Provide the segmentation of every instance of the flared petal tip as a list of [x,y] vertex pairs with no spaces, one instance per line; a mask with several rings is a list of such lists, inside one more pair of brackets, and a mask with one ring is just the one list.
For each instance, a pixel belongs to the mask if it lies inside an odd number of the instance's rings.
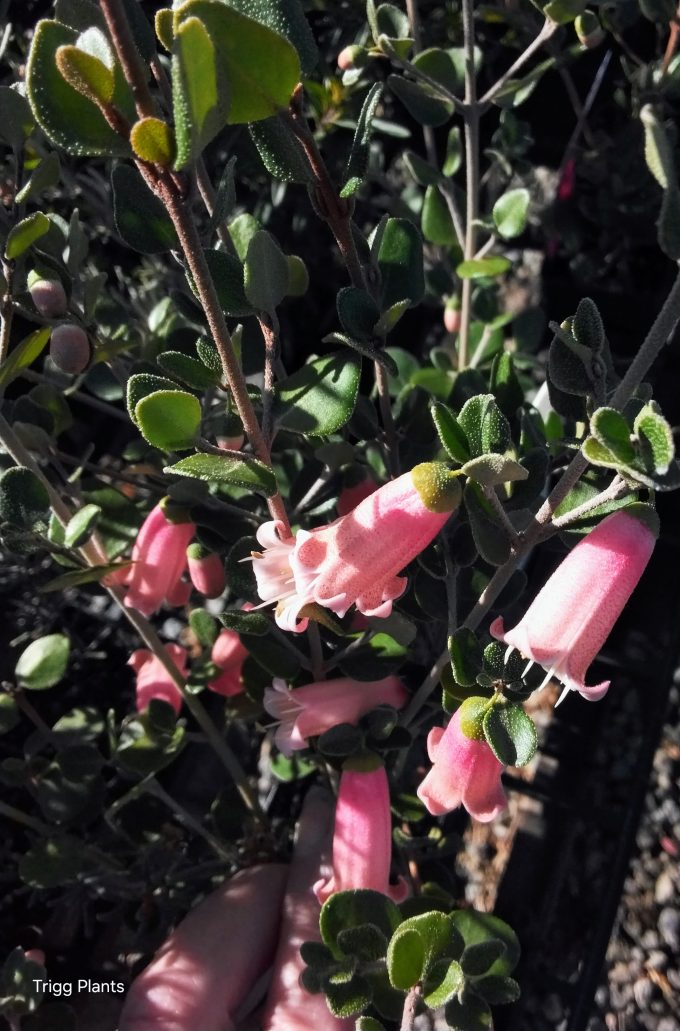
[[504,621],[502,616],[498,616],[490,625],[489,630],[491,636],[495,639],[505,643],[505,634]]
[[577,688],[580,695],[585,699],[593,702],[601,700],[606,694],[612,681],[605,681],[593,686],[582,685]]

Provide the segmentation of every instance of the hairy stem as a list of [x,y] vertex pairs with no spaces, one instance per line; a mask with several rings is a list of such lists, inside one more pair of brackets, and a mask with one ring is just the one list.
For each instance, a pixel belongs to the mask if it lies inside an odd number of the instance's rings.
[[101,8],[115,49],[122,66],[125,77],[132,91],[139,119],[156,115],[156,108],[148,85],[147,76],[142,59],[134,41],[127,18],[120,0],[101,0]]

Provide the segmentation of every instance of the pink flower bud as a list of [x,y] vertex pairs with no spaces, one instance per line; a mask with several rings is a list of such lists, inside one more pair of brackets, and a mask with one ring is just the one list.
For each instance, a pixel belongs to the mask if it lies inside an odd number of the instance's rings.
[[439,727],[433,728],[428,735],[427,744],[428,754],[433,765],[416,792],[430,813],[436,816],[449,812],[461,805],[478,821],[487,822],[495,818],[507,805],[500,779],[503,768],[482,736],[474,739],[467,736],[461,726],[461,709],[457,709],[445,730]]
[[158,610],[164,602],[182,604],[188,599],[188,585],[183,584],[181,579],[187,565],[186,549],[195,531],[195,525],[191,522],[173,522],[167,518],[160,503],[148,515],[141,527],[132,551],[133,566],[128,577],[128,590],[125,600],[126,606],[135,608],[148,617]]
[[336,809],[332,852],[333,860],[333,872],[331,878],[322,878],[313,886],[319,902],[323,902],[334,892],[358,889],[370,889],[390,896],[398,903],[408,896],[408,885],[401,877],[394,887],[389,882],[392,848],[392,826],[388,783],[385,768],[376,756],[347,761],[342,771]]
[[[139,649],[132,653],[128,663],[134,670],[137,676],[136,693],[136,707],[139,712],[146,710],[152,699],[159,699],[171,705],[178,715],[181,708],[183,699],[178,686],[159,658],[148,649]],[[177,644],[166,644],[165,651],[182,677],[186,677],[187,671],[186,664],[187,650]]]
[[606,640],[646,567],[655,545],[657,532],[622,509],[608,516],[572,549],[545,584],[519,623],[511,630],[505,631],[502,617],[498,617],[490,626],[492,636],[517,649],[528,659],[544,667],[548,672],[545,682],[554,677],[564,684],[561,700],[569,690],[575,690],[588,700],[600,700],[609,689],[610,680],[589,687],[585,683],[586,671]]
[[379,488],[352,510],[327,526],[281,539],[278,532],[283,529],[278,521],[267,522],[258,529],[257,538],[264,550],[253,554],[253,565],[259,594],[264,602],[277,602],[276,621],[282,629],[302,633],[309,620],[299,617],[300,610],[312,602],[327,607],[342,617],[353,604],[366,615],[384,618],[391,614],[393,601],[402,595],[407,585],[406,578],[398,575],[438,534],[460,503],[461,489],[457,478],[441,463],[424,463]]
[[221,673],[208,684],[208,688],[218,694],[228,697],[236,695],[243,691],[241,676],[243,663],[248,656],[248,652],[241,642],[239,635],[235,632],[225,628],[220,633],[213,646],[211,655],[212,661],[220,668]]
[[444,325],[448,333],[454,334],[460,332],[461,322],[461,313],[459,307],[450,306],[448,303],[444,310],[444,315],[443,317]]
[[64,315],[67,310],[67,296],[63,285],[60,280],[55,280],[43,278],[34,278],[29,287],[29,292],[34,305],[39,313],[47,318],[56,318]]
[[359,59],[365,52],[364,48],[358,45],[349,45],[342,50],[338,55],[337,60],[338,67],[343,71],[349,70],[357,65]]
[[90,361],[90,347],[87,335],[81,327],[71,324],[60,324],[53,329],[51,335],[49,353],[56,366],[63,372],[74,376],[84,371]]
[[281,906],[288,868],[278,863],[242,870],[205,898],[185,917],[164,943],[152,961],[134,981],[126,997],[119,1025],[120,1031],[234,1031],[236,1013],[242,1007],[252,988],[269,966],[276,946]]
[[341,723],[358,724],[361,717],[383,703],[399,710],[409,697],[398,677],[391,676],[379,681],[361,682],[346,678],[342,678],[309,684],[289,691],[283,679],[275,678],[272,687],[265,689],[263,708],[281,722],[275,734],[275,743],[282,753],[289,756],[294,751],[306,747],[308,738],[317,736]]
[[222,449],[239,451],[242,448],[245,441],[245,438],[243,434],[238,434],[234,436],[220,436],[216,438],[217,446]]
[[198,543],[192,543],[187,550],[187,557],[189,576],[195,589],[208,598],[218,598],[225,589],[226,580],[223,561],[217,554],[210,552]]

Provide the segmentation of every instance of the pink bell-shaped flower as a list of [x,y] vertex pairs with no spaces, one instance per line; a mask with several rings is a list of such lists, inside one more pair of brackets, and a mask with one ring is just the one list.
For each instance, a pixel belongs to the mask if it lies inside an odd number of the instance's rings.
[[429,812],[436,816],[448,813],[462,804],[471,816],[481,822],[487,822],[495,818],[507,805],[500,778],[504,767],[496,758],[484,738],[480,726],[477,737],[473,738],[466,735],[461,726],[461,708],[452,717],[446,729],[436,727],[430,730],[427,741],[428,754],[433,766],[418,788],[417,793]]
[[561,563],[538,594],[520,622],[511,630],[505,631],[502,616],[491,623],[490,632],[495,638],[520,651],[531,663],[536,662],[547,670],[546,682],[555,676],[565,687],[559,702],[572,689],[592,702],[601,699],[609,688],[610,680],[591,686],[585,684],[586,671],[602,647],[639,580],[654,549],[658,529],[621,510],[608,516],[575,546]]
[[[136,692],[136,707],[139,712],[145,711],[152,699],[158,699],[170,704],[178,715],[181,708],[183,699],[179,689],[159,658],[147,649],[137,649],[131,656],[128,662],[137,675]],[[187,675],[186,661],[187,655],[186,649],[176,644],[167,644],[164,649],[183,678]]]
[[241,642],[238,633],[228,629],[223,629],[219,634],[213,646],[211,656],[212,660],[219,668],[221,672],[208,684],[208,688],[218,694],[228,697],[236,695],[243,691],[243,685],[241,679],[241,674],[243,663],[248,656],[248,652]]
[[210,551],[199,543],[191,543],[187,550],[187,562],[190,580],[196,590],[206,597],[211,599],[219,597],[224,590],[226,582],[224,564],[219,555]]
[[358,889],[370,889],[390,896],[398,903],[408,895],[408,886],[402,877],[394,887],[389,884],[392,849],[392,826],[388,783],[385,769],[380,759],[375,754],[348,759],[343,768],[336,806],[332,853],[332,877],[319,880],[313,887],[319,901],[323,902],[334,892]]
[[271,687],[264,690],[264,707],[269,714],[281,721],[274,738],[276,745],[283,754],[289,756],[295,751],[306,747],[308,738],[317,736],[341,723],[358,724],[360,718],[378,706],[385,704],[400,710],[409,696],[398,677],[391,676],[379,681],[361,682],[345,677],[306,685],[292,690],[288,689],[284,680],[275,678]]
[[257,538],[264,550],[253,554],[253,564],[259,595],[265,603],[276,602],[276,622],[283,629],[300,633],[307,627],[308,619],[298,615],[307,604],[315,603],[330,609],[342,617],[353,604],[366,615],[384,618],[391,614],[393,601],[403,595],[408,579],[398,575],[436,536],[460,503],[461,490],[457,477],[442,463],[423,463],[373,492],[348,513],[327,526],[310,531],[301,530],[294,536],[279,538],[284,526],[278,521],[269,521],[258,529]]
[[176,522],[166,517],[162,501],[149,514],[140,528],[132,552],[133,564],[127,579],[128,589],[125,599],[126,606],[135,608],[147,617],[157,611],[165,601],[173,605],[183,604],[188,598],[190,586],[181,580],[187,566],[186,550],[195,532],[195,526],[191,521]]

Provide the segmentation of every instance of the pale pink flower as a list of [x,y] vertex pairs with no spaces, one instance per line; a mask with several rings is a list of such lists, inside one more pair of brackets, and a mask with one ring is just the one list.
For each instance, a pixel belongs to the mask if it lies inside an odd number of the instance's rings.
[[392,827],[388,781],[385,768],[372,758],[348,760],[342,772],[336,806],[332,853],[332,876],[315,882],[314,890],[320,902],[324,902],[334,892],[358,889],[370,889],[390,896],[398,903],[408,895],[408,886],[402,877],[395,886],[389,884],[392,850]]
[[571,690],[577,691],[586,699],[596,701],[603,697],[610,685],[610,680],[591,686],[585,684],[586,671],[600,650],[643,573],[655,545],[656,535],[645,523],[622,510],[610,515],[577,544],[561,563],[543,587],[517,626],[506,632],[502,617],[498,617],[490,626],[491,635],[518,650],[528,659],[541,665],[548,671],[545,683],[555,676],[564,686],[563,697]]
[[219,555],[208,550],[198,543],[191,543],[187,550],[187,563],[190,580],[196,590],[207,598],[218,598],[224,590],[226,582],[224,564]]
[[195,532],[195,525],[191,522],[173,522],[166,518],[161,503],[153,508],[139,530],[132,552],[133,563],[128,578],[128,590],[125,600],[126,606],[135,608],[147,617],[157,611],[165,601],[177,605],[184,603],[188,597],[189,586],[181,581],[187,566],[186,550]]
[[300,954],[300,945],[306,941],[320,941],[319,922],[320,906],[312,890],[314,883],[326,867],[330,843],[330,829],[332,818],[331,798],[318,789],[312,789],[306,796],[298,828],[294,853],[283,904],[279,943],[273,966],[272,979],[261,1023],[262,1031],[353,1031],[355,1020],[336,1018],[329,1012],[324,995],[308,993],[299,981],[305,965]]
[[234,1031],[237,1015],[257,981],[269,967],[277,944],[281,906],[288,868],[279,864],[269,864],[242,870],[203,899],[180,923],[166,940],[151,962],[134,981],[127,993],[118,1031]]
[[400,680],[393,675],[379,681],[361,682],[346,677],[309,684],[292,690],[288,689],[284,680],[275,678],[271,687],[264,690],[264,709],[281,722],[276,731],[274,740],[280,751],[289,757],[293,751],[306,748],[307,739],[319,735],[341,723],[358,724],[360,718],[378,706],[384,704],[399,709],[405,704],[408,695]]
[[407,578],[398,575],[437,535],[460,502],[461,492],[457,478],[441,463],[423,463],[375,491],[354,509],[327,526],[284,538],[278,537],[285,527],[278,521],[269,521],[258,529],[257,538],[264,550],[253,554],[253,564],[259,595],[264,602],[277,602],[276,621],[282,629],[299,632],[306,628],[309,619],[298,616],[307,604],[314,603],[327,607],[342,617],[353,604],[365,615],[386,617],[391,613],[393,601],[402,595],[407,585]]
[[[139,649],[133,652],[128,662],[137,675],[136,692],[136,707],[139,712],[145,711],[152,699],[159,699],[171,705],[178,714],[183,701],[181,692],[159,658],[147,649]],[[186,649],[176,644],[165,644],[165,651],[183,678],[187,675],[186,661],[187,655]]]
[[430,730],[427,741],[428,754],[433,766],[418,788],[417,794],[431,814],[437,816],[451,811],[462,804],[471,816],[481,822],[487,822],[495,818],[507,805],[500,778],[504,767],[496,758],[486,742],[480,728],[480,737],[474,739],[467,736],[461,728],[461,709],[452,716],[446,729],[435,727]]
[[243,685],[241,679],[241,674],[243,663],[248,656],[248,652],[241,642],[239,635],[235,632],[228,629],[222,629],[213,646],[211,656],[212,660],[221,670],[220,674],[208,684],[208,688],[216,693],[227,697],[237,695],[243,691]]

